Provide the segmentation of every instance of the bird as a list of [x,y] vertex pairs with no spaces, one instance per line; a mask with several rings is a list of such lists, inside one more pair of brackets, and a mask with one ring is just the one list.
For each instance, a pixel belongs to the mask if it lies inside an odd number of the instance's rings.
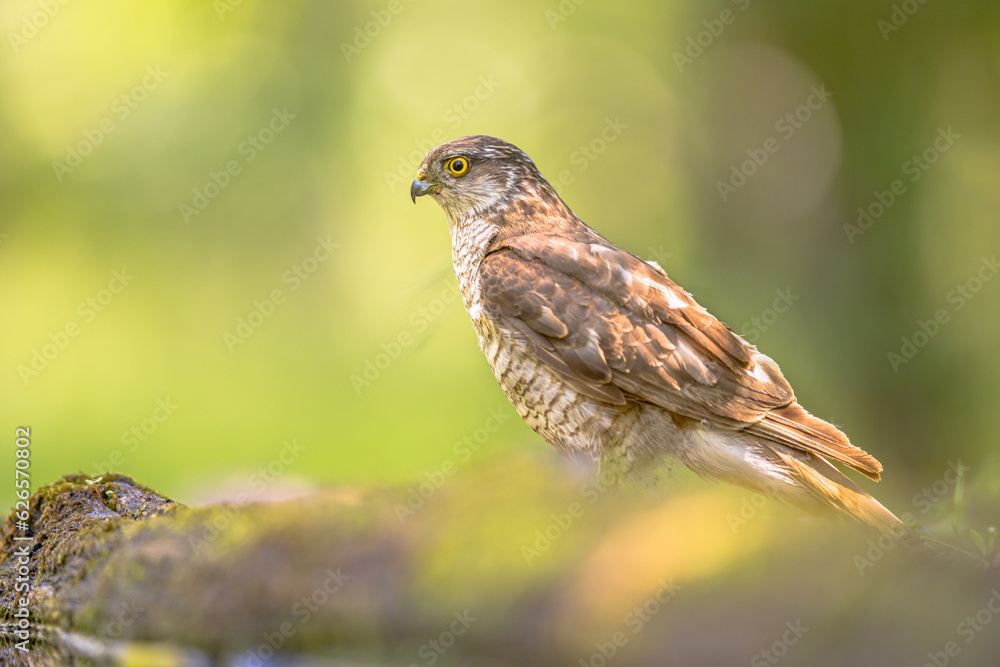
[[775,362],[702,307],[660,267],[616,246],[574,214],[524,151],[503,140],[482,134],[449,140],[427,152],[410,187],[411,200],[430,195],[445,211],[452,241],[452,258],[463,302],[496,380],[519,415],[541,438],[572,459],[586,461],[621,483],[666,462],[679,462],[703,478],[737,485],[815,513],[848,516],[885,534],[898,535],[905,529],[899,519],[834,465],[834,461],[878,482],[883,466],[836,427],[804,410]]

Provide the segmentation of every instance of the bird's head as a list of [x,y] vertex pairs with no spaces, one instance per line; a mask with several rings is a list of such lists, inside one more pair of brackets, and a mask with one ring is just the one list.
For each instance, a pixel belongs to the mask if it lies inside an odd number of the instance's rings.
[[514,145],[491,136],[475,135],[459,138],[440,145],[427,153],[410,188],[411,197],[415,203],[416,197],[430,194],[442,207],[453,224],[473,216],[477,216],[517,196],[533,183],[548,186],[529,157]]

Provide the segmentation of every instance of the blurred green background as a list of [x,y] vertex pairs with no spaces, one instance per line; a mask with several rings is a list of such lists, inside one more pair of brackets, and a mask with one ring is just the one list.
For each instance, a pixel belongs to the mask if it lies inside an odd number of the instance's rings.
[[[528,152],[579,216],[621,246],[658,262],[706,307],[777,360],[805,406],[837,424],[886,465],[880,495],[892,509],[914,511],[914,495],[960,460],[968,467],[972,496],[1000,494],[1000,280],[986,280],[961,300],[953,290],[995,272],[982,262],[1000,251],[1000,18],[995,4],[976,1],[908,3],[912,16],[888,2],[511,2],[477,5],[449,2],[76,2],[6,0],[0,7],[0,353],[3,456],[12,470],[15,426],[32,427],[32,488],[68,472],[122,471],[180,501],[312,483],[412,484],[452,459],[460,468],[526,450],[556,456],[517,419],[488,370],[455,290],[445,216],[431,201],[409,201],[408,184],[424,151],[441,141],[476,132],[503,137]],[[907,353],[902,338],[924,344],[895,368],[888,355]],[[942,309],[946,316],[931,338],[917,332]],[[2,484],[0,506],[13,504],[12,486]],[[858,228],[859,206],[873,217]]]

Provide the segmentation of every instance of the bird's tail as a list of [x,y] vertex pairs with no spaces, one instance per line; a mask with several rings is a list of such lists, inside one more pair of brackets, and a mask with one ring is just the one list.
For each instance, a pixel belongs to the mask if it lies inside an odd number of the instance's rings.
[[912,530],[873,497],[837,469],[827,460],[816,454],[792,450],[781,445],[766,443],[767,448],[781,463],[795,483],[782,496],[791,503],[813,513],[831,510],[847,515],[872,527],[884,534],[902,538],[911,536]]
[[914,531],[838,469],[820,453],[743,432],[726,432],[716,429],[700,429],[695,427],[690,430],[689,446],[677,450],[677,455],[685,465],[701,476],[742,486],[768,497],[794,505],[814,514],[837,514],[851,517],[888,535],[907,540]]

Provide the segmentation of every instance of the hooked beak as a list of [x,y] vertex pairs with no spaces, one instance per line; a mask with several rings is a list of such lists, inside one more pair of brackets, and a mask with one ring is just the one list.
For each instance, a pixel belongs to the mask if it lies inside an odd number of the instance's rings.
[[425,182],[420,180],[419,176],[413,180],[410,190],[411,199],[415,204],[416,197],[425,195],[429,193],[433,187],[440,185],[434,182]]

